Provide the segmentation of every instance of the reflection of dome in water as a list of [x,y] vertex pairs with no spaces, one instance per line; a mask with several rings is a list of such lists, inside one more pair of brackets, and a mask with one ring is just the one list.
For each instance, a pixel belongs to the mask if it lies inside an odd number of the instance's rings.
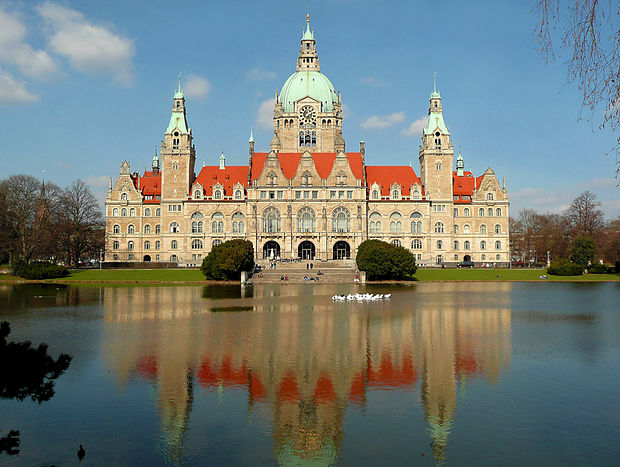
[[315,448],[314,446],[308,446],[308,449],[301,450],[297,449],[292,443],[288,442],[283,443],[276,451],[275,454],[279,464],[283,466],[330,466],[336,463],[338,452],[333,440],[329,439],[324,439],[321,445]]

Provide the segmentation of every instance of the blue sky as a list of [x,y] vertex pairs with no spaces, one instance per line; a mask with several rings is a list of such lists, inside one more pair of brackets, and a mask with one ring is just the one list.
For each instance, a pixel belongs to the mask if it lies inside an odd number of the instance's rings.
[[597,130],[599,115],[586,112],[579,122],[580,96],[577,89],[566,84],[566,67],[562,61],[546,66],[535,48],[533,1],[498,1],[391,2],[346,0],[298,2],[203,2],[117,1],[93,1],[26,2],[0,1],[0,122],[3,138],[1,177],[20,172],[40,176],[44,169],[48,179],[64,186],[79,177],[91,184],[101,200],[105,195],[108,176],[117,176],[120,164],[126,158],[136,171],[148,166],[166,127],[179,71],[183,72],[189,119],[197,147],[197,166],[217,163],[222,148],[230,165],[247,164],[249,130],[253,125],[257,151],[268,151],[273,95],[295,69],[300,37],[309,7],[322,70],[341,92],[346,111],[343,129],[348,151],[358,151],[360,139],[366,140],[367,164],[410,164],[419,172],[417,159],[422,117],[426,116],[433,72],[437,71],[445,118],[457,151],[460,146],[467,168],[479,175],[490,165],[500,177],[506,176],[514,216],[523,207],[558,213],[574,198],[587,189],[598,195],[608,217],[620,216],[620,191],[614,178],[614,158],[603,155],[614,145],[614,134]]

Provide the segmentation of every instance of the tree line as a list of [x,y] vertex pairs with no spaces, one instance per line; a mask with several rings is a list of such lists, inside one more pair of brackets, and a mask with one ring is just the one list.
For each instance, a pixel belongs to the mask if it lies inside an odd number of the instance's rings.
[[613,264],[620,259],[620,217],[606,221],[603,212],[600,208],[601,204],[593,193],[586,191],[573,200],[569,207],[562,214],[539,213],[532,209],[522,209],[516,218],[510,218],[511,253],[513,264],[528,266],[533,265],[545,265],[548,255],[551,260],[569,257],[574,254],[575,249],[586,243],[594,244],[592,262],[602,262],[606,264]]
[[22,261],[29,263],[35,260],[51,260],[76,266],[84,258],[98,258],[100,250],[104,247],[104,218],[95,196],[84,182],[78,179],[64,189],[53,183],[45,183],[32,176],[20,174],[12,176],[0,181],[0,262],[17,262]]

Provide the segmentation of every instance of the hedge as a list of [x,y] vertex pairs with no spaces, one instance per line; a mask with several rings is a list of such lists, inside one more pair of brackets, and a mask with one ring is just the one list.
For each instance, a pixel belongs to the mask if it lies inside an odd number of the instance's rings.
[[552,261],[550,266],[547,270],[547,273],[551,275],[563,276],[567,276],[582,275],[584,270],[583,266],[575,263],[566,258],[561,258],[556,260]]
[[12,269],[13,275],[32,280],[37,280],[57,278],[65,277],[69,275],[68,269],[64,266],[55,264],[48,262],[37,262],[28,264],[24,262],[19,262],[14,264]]
[[249,241],[237,239],[228,241],[214,247],[202,263],[201,270],[207,279],[212,280],[240,280],[242,271],[251,271],[254,266],[254,253],[253,244]]
[[368,280],[414,280],[413,276],[417,269],[415,262],[415,257],[410,251],[403,247],[398,246],[378,240],[368,240],[361,243],[358,249],[357,257],[356,261],[359,269],[366,272]]

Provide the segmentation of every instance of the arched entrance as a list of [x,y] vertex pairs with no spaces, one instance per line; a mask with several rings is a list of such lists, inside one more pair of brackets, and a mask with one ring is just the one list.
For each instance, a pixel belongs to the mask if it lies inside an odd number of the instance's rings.
[[333,249],[333,259],[337,260],[346,259],[350,259],[351,253],[349,244],[345,241],[339,241],[334,244]]
[[304,241],[299,244],[298,251],[298,257],[304,260],[315,260],[315,247],[313,243],[309,241]]
[[150,255],[145,255],[143,259],[144,262],[150,262],[151,260],[151,259]]
[[276,258],[280,256],[280,248],[279,244],[275,241],[271,240],[271,241],[266,242],[263,248],[263,259],[272,259]]
[[466,255],[463,257],[463,261],[466,262],[471,262],[471,257],[470,255]]

